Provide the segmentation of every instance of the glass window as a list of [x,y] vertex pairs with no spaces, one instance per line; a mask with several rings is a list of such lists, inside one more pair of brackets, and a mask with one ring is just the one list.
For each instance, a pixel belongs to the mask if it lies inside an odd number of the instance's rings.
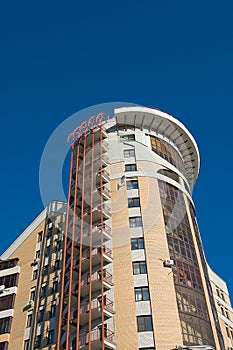
[[4,342],[0,342],[0,350],[7,350],[8,349],[8,345],[9,343],[5,341]]
[[27,318],[27,323],[26,327],[31,327],[32,323],[32,314],[29,314]]
[[52,285],[53,293],[59,292],[58,291],[58,281],[56,277],[53,281],[53,287]]
[[30,300],[33,300],[34,302],[35,298],[35,289],[33,289],[32,291],[31,289],[30,296]]
[[34,280],[38,278],[38,270],[34,270],[33,272],[33,276],[32,279]]
[[135,288],[135,301],[144,301],[149,300],[149,291],[148,287],[137,287],[139,288]]
[[42,322],[44,318],[44,314],[45,310],[44,308],[42,309],[40,309],[39,312],[38,322]]
[[140,249],[144,249],[144,238],[140,237],[142,238],[132,238],[131,241],[131,249],[133,250]]
[[122,135],[120,136],[120,140],[121,142],[128,141],[134,141],[135,139],[135,135],[134,134],[131,134],[127,135]]
[[35,348],[40,348],[41,346],[41,339],[42,339],[41,335],[37,335],[36,339]]
[[129,180],[131,181],[127,181],[127,190],[136,189],[138,189],[138,180]]
[[145,261],[142,261],[138,262],[133,262],[133,273],[134,275],[141,274],[146,274],[147,272],[146,266],[146,262]]
[[136,164],[126,164],[125,167],[125,172],[132,171],[136,171],[137,169]]
[[43,232],[42,231],[38,233],[38,242],[41,242],[42,240],[42,236]]
[[128,198],[128,206],[129,208],[136,207],[140,207],[140,201],[139,197],[134,197],[136,198]]
[[45,297],[46,295],[46,285],[43,285],[41,291],[41,297]]
[[13,318],[9,317],[5,317],[7,318],[1,318],[0,321],[0,334],[9,333],[10,333],[11,323],[11,319]]
[[134,149],[130,149],[128,150],[124,150],[124,158],[136,157],[135,156],[135,150]]
[[13,309],[15,295],[11,295],[13,294],[10,295],[1,297],[0,300],[0,311],[6,310],[9,309]]
[[151,316],[137,316],[137,322],[138,332],[151,331],[152,331],[152,320]]
[[25,340],[24,345],[24,350],[29,350],[30,341],[29,340]]
[[51,318],[55,317],[56,311],[56,306],[57,305],[53,304],[51,306],[50,314],[50,318]]
[[129,219],[129,223],[131,228],[134,227],[142,227],[142,218],[140,217],[130,217]]
[[48,334],[48,344],[50,344],[54,343],[54,330],[50,330]]

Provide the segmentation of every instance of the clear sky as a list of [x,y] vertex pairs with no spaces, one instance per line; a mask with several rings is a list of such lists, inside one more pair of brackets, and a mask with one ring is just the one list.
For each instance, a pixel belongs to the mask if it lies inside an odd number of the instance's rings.
[[[233,191],[232,180],[233,164],[232,160],[233,96],[233,26],[232,21],[233,1],[188,0],[140,1],[62,1],[58,0],[26,1],[1,2],[0,13],[1,53],[0,57],[1,119],[1,234],[1,253],[44,208],[40,196],[38,177],[41,154],[50,135],[61,122],[78,110],[95,104],[114,101],[126,101],[147,106],[153,106],[170,112],[185,124],[197,140],[201,155],[201,171],[194,190],[194,196],[199,224],[208,261],[212,268],[226,280],[233,298],[233,281],[232,254],[233,250],[232,205]],[[83,119],[77,118],[77,126]]]

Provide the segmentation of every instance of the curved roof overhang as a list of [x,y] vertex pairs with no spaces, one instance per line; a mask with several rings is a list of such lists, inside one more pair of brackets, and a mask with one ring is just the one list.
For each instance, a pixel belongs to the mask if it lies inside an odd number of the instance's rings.
[[192,189],[197,179],[200,167],[200,157],[196,141],[186,127],[178,120],[171,115],[157,109],[140,106],[131,106],[129,107],[122,107],[114,109],[114,114],[117,127],[124,127],[125,130],[130,129],[136,130],[137,129],[156,135],[163,138],[177,148],[183,160],[185,168],[185,175]]

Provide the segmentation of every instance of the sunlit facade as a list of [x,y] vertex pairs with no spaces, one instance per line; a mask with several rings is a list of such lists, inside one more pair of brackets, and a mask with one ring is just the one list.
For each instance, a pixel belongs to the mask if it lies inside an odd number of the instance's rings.
[[[233,320],[232,309],[226,285],[207,265],[199,232],[191,192],[198,175],[200,162],[197,145],[187,128],[171,115],[156,109],[137,106],[116,108],[112,118],[103,113],[91,118],[73,131],[68,138],[71,152],[68,204],[61,202],[52,202],[1,256],[0,267],[0,350],[32,350],[36,349],[57,350],[172,350],[176,349],[217,350],[228,350],[232,348],[233,335],[232,324]],[[7,264],[13,264],[9,269]]]

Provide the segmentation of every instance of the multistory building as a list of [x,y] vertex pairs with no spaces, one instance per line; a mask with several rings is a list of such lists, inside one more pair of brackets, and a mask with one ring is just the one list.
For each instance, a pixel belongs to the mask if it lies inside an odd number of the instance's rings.
[[[116,108],[112,118],[103,113],[91,118],[76,128],[67,139],[71,149],[70,174],[67,206],[61,202],[52,202],[1,256],[3,266],[11,262],[13,271],[10,275],[17,274],[10,286],[13,301],[0,312],[3,328],[8,331],[0,336],[0,350],[32,350],[36,349],[63,350],[171,350],[175,349],[226,350],[230,345],[226,324],[231,335],[231,325],[225,321],[223,326],[215,291],[215,285],[225,294],[225,309],[231,310],[224,282],[208,269],[199,231],[191,192],[199,173],[200,159],[196,142],[185,126],[171,115],[156,109],[138,106]],[[2,298],[6,294],[0,294],[0,307]]]

